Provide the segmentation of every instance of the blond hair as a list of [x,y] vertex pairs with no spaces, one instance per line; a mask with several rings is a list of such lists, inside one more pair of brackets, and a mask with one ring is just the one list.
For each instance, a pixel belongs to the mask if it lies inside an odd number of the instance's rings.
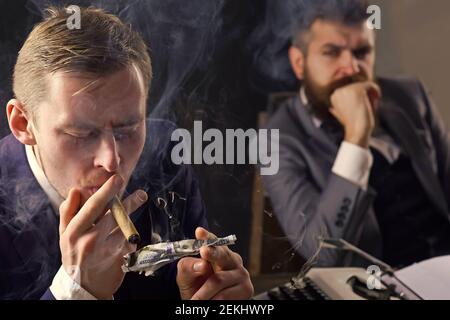
[[140,71],[144,84],[145,95],[148,95],[152,76],[152,68],[147,46],[139,34],[131,29],[130,25],[124,24],[119,18],[100,9],[92,8],[80,8],[81,29],[72,29],[68,27],[67,20],[72,15],[63,8],[52,7],[47,9],[48,17],[33,28],[20,51],[14,68],[13,81],[13,89],[15,96],[25,107],[26,111],[34,115],[36,105],[44,100],[48,91],[46,77],[56,71],[81,72],[98,76],[106,76],[125,68],[133,65]]

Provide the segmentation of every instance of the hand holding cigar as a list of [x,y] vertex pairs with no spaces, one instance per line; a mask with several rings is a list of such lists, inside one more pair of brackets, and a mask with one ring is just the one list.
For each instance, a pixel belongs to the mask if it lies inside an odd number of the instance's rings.
[[123,205],[117,196],[114,197],[111,203],[111,212],[114,218],[125,237],[129,243],[133,244],[137,244],[141,241],[140,236]]
[[[147,193],[142,190],[137,190],[121,203],[118,198],[123,188],[124,180],[118,175],[113,175],[83,203],[83,190],[72,188],[67,197],[60,206],[60,223],[59,227],[61,258],[62,264],[69,276],[78,281],[81,286],[94,296],[100,299],[108,299],[116,292],[123,280],[124,275],[119,263],[123,260],[123,256],[136,250],[136,245],[128,242],[139,242],[139,236],[135,228],[129,219],[127,213],[135,211],[147,201]],[[83,270],[81,278],[79,272],[73,272],[74,265],[79,270]]]

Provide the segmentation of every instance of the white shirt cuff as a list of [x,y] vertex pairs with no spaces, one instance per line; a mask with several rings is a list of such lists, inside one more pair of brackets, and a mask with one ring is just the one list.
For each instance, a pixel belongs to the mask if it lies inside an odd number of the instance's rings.
[[333,173],[357,185],[366,191],[368,186],[369,176],[373,162],[373,158],[369,150],[348,142],[343,141],[340,147],[335,160],[332,170]]
[[50,287],[50,290],[56,300],[99,300],[92,295],[84,289],[75,281],[68,275],[63,266],[61,266],[59,270],[53,279],[53,281]]

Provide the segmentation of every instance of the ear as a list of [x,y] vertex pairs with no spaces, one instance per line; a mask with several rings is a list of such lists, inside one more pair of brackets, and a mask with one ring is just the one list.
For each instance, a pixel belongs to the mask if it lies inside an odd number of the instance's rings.
[[291,46],[289,50],[289,58],[292,69],[294,72],[298,80],[303,80],[304,72],[304,66],[305,60],[303,52],[298,48],[294,46]]
[[21,143],[28,145],[35,145],[36,143],[35,137],[32,131],[32,124],[31,120],[26,112],[23,104],[19,100],[15,99],[11,99],[7,104],[6,110],[9,126],[12,133]]

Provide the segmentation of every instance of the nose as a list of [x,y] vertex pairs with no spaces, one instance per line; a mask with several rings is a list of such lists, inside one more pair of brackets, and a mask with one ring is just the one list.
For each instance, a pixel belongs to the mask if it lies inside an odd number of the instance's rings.
[[94,163],[95,167],[100,167],[104,168],[107,172],[111,173],[115,173],[118,171],[120,163],[119,150],[114,136],[111,132],[107,132],[102,135],[99,147],[97,151],[95,156]]
[[348,50],[343,53],[341,57],[340,66],[340,76],[345,77],[353,76],[359,74],[360,70],[359,62],[358,61],[355,57],[352,52]]

